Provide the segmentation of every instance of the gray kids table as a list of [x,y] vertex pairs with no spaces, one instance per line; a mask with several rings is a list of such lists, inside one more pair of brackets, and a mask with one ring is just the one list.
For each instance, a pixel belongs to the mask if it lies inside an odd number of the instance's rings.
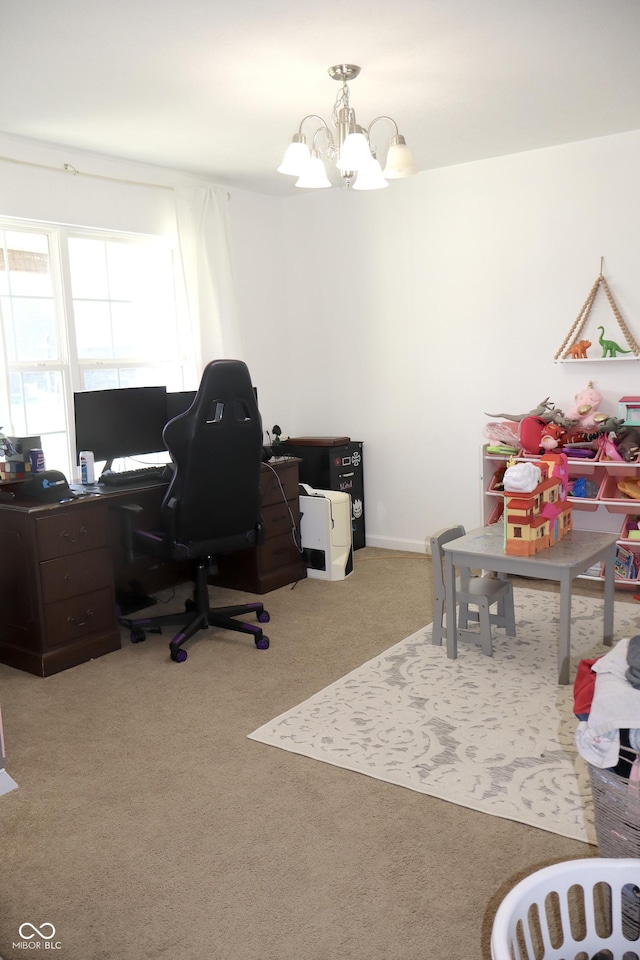
[[444,544],[447,636],[447,655],[451,660],[457,657],[456,601],[455,590],[455,567],[462,566],[505,574],[559,581],[560,587],[560,624],[558,654],[558,683],[565,685],[570,682],[571,581],[599,562],[605,563],[603,622],[603,642],[612,645],[614,621],[614,584],[616,536],[608,533],[572,530],[557,544],[530,557],[511,556],[504,553],[503,525],[499,523],[473,530],[462,537]]

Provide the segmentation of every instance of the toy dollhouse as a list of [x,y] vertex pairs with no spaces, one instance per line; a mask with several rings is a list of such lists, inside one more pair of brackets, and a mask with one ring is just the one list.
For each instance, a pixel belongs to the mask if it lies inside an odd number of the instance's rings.
[[565,536],[572,528],[571,505],[567,498],[568,471],[566,454],[544,454],[538,461],[518,463],[508,468],[504,476],[504,545],[506,555],[530,556],[553,545]]

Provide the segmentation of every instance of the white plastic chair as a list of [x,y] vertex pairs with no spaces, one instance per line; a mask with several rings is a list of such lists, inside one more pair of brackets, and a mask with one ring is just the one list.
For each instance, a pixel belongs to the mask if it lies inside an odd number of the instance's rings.
[[640,953],[640,858],[622,859],[587,858],[567,861],[541,869],[518,883],[505,897],[499,907],[492,926],[491,947],[492,960],[591,960],[600,957],[600,951],[610,951],[602,956],[616,960],[638,960]]
[[[460,568],[459,575],[456,579],[456,598],[458,606],[458,640],[480,643],[484,655],[492,656],[492,626],[504,628],[507,636],[516,636],[512,583],[508,579],[474,576],[468,568]],[[446,637],[446,629],[444,625],[446,602],[443,566],[444,558],[442,545],[465,535],[465,528],[461,525],[440,530],[430,538],[433,571],[434,605],[432,643],[440,646]],[[478,630],[468,630],[469,623],[478,623]],[[491,607],[497,603],[496,613],[491,613]],[[469,610],[470,605],[478,610]]]

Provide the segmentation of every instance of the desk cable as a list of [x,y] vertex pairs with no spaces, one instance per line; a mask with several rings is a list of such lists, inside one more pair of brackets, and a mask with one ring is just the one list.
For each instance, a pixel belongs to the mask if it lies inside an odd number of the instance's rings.
[[301,555],[303,554],[303,549],[301,545],[298,541],[295,519],[289,505],[288,500],[279,475],[275,469],[267,462],[263,460],[263,465],[269,468],[275,477],[279,487],[282,497],[284,503],[287,508],[291,522],[291,538],[296,548]]

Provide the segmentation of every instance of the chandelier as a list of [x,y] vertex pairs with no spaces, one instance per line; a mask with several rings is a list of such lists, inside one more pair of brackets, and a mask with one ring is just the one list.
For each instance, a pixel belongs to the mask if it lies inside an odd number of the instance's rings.
[[[360,67],[352,64],[339,64],[329,68],[328,73],[334,80],[343,83],[333,106],[332,122],[335,134],[323,118],[313,114],[304,117],[292,139],[277,170],[281,173],[297,177],[295,187],[314,189],[331,187],[322,156],[329,162],[335,162],[345,185],[356,190],[373,190],[388,187],[388,180],[408,177],[417,172],[404,137],[399,132],[396,122],[389,116],[376,117],[367,128],[358,124],[354,110],[350,105],[348,82],[356,78],[360,72]],[[374,125],[381,121],[389,122],[395,131],[389,142],[384,170],[377,158],[371,134]],[[301,129],[308,120],[321,123],[314,131],[310,147]]]

